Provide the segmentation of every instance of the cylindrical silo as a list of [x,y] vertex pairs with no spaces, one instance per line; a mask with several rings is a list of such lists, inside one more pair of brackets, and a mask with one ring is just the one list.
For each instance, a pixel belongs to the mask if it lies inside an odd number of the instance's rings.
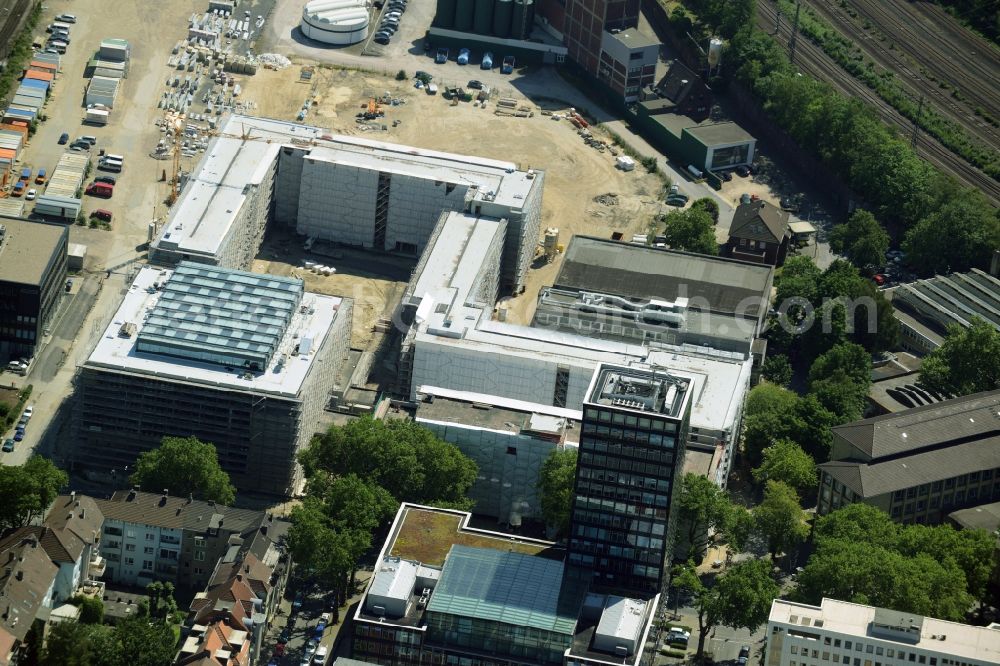
[[488,34],[491,32],[493,16],[493,0],[475,0],[474,9],[473,31],[478,34]]
[[474,14],[475,0],[457,0],[454,29],[459,31],[468,32],[472,30],[474,22]]
[[531,32],[533,11],[533,0],[514,0],[513,12],[511,26],[511,33],[510,38],[521,40],[527,39]]
[[437,0],[437,8],[434,20],[434,25],[442,28],[449,29],[454,28],[456,4],[456,0]]
[[503,38],[509,38],[510,34],[511,21],[513,12],[514,0],[496,0],[494,4],[493,31],[493,35]]

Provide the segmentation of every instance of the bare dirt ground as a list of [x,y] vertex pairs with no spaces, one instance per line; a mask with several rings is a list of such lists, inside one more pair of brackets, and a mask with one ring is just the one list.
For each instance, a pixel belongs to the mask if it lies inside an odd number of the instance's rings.
[[[440,150],[513,161],[521,167],[546,170],[542,227],[559,227],[561,244],[568,244],[571,235],[582,234],[606,237],[619,230],[628,239],[634,233],[645,232],[653,215],[661,210],[657,198],[663,184],[640,168],[627,173],[614,168],[614,158],[608,150],[602,153],[586,145],[569,122],[542,115],[538,104],[519,97],[535,111],[531,118],[495,116],[493,101],[484,109],[462,101],[455,107],[440,95],[432,96],[414,88],[410,81],[398,82],[391,77],[342,69],[316,68],[313,83],[299,83],[300,62],[285,70],[260,74],[247,81],[248,95],[258,101],[261,115],[292,120],[306,100],[316,96],[306,121],[340,133]],[[525,293],[507,303],[509,320],[524,323],[530,321],[539,288],[551,284],[562,261],[560,260],[531,269]],[[388,93],[406,103],[385,107],[385,131],[361,131],[354,118],[371,97]],[[618,205],[609,206],[594,202],[594,197],[608,193],[617,194]],[[559,113],[567,109],[555,105],[547,110]]]

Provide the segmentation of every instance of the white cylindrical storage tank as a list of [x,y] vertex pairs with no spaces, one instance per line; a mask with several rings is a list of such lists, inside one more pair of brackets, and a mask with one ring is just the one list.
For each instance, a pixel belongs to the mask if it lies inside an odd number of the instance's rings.
[[723,43],[721,39],[717,37],[712,37],[709,42],[708,61],[710,67],[717,67],[721,62],[723,47]]
[[304,6],[300,28],[305,37],[324,43],[339,45],[353,44],[364,40],[368,36],[370,17],[366,0],[314,0]]

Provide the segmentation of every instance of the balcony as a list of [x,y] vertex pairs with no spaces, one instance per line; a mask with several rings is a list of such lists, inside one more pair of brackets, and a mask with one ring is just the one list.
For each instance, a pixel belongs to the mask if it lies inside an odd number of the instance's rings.
[[105,588],[105,583],[101,581],[97,581],[90,579],[83,581],[78,590],[78,593],[82,595],[99,599],[103,599]]
[[104,575],[106,568],[106,560],[98,554],[96,552],[91,558],[89,564],[89,572],[92,578],[99,578]]

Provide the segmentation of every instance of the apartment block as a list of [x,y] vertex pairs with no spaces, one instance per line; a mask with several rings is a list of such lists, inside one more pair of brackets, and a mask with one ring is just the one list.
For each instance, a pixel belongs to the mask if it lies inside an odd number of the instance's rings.
[[817,511],[822,515],[854,502],[863,502],[882,509],[896,521],[904,523],[937,524],[944,522],[948,514],[959,509],[1000,500],[1000,439],[995,426],[1000,410],[1000,391],[991,391],[948,400],[838,426],[832,429],[833,439],[830,461],[819,466],[820,481]]
[[66,226],[36,222],[0,216],[0,363],[5,364],[12,359],[33,356],[36,345],[40,342],[52,320],[64,291],[67,272],[68,230]]
[[112,321],[77,376],[80,396],[75,417],[78,444],[73,464],[99,475],[115,471],[123,477],[141,453],[157,447],[164,436],[193,436],[216,446],[220,464],[239,489],[277,495],[288,495],[299,480],[294,455],[322,427],[319,422],[328,393],[334,389],[348,353],[351,328],[352,300],[304,292],[302,280],[249,273],[184,261],[175,270],[141,269]]
[[822,666],[828,664],[840,664],[844,666],[986,666],[1000,663],[1000,627],[993,625],[989,627],[973,626],[887,609],[824,598],[819,606],[791,602],[779,599],[773,602],[768,622],[764,666]]
[[178,587],[204,589],[211,579],[217,563],[237,541],[241,543],[251,539],[263,529],[266,533],[275,522],[264,512],[223,506],[216,503],[133,490],[115,492],[110,499],[94,499],[105,519],[101,540],[101,552],[107,562],[107,580],[119,584],[143,587],[154,580],[174,582]]
[[673,515],[674,500],[680,488],[690,416],[690,382],[662,368],[641,368],[603,365],[598,368],[583,405],[583,422],[573,498],[568,554],[569,564],[593,570],[594,584],[648,595],[657,594],[667,582],[676,520]]

